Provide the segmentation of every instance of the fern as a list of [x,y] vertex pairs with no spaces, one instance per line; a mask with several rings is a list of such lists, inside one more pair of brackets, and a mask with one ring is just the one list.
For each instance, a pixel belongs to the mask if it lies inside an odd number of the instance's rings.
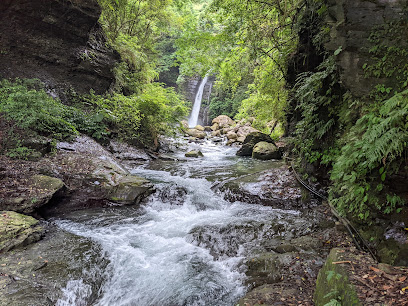
[[395,212],[396,207],[403,204],[403,200],[392,194],[383,193],[384,184],[388,176],[398,171],[400,158],[407,149],[408,137],[408,90],[394,96],[385,102],[378,112],[370,112],[359,119],[344,140],[346,144],[342,149],[340,155],[334,164],[331,178],[333,185],[330,190],[330,197],[332,201],[343,214],[350,213],[356,215],[361,219],[367,219],[371,212],[376,210],[385,213]]

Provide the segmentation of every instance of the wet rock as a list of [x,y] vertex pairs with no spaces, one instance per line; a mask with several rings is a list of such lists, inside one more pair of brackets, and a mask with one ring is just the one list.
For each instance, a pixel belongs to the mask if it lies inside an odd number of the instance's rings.
[[204,131],[208,132],[212,132],[213,131],[211,126],[205,126],[204,129]]
[[229,117],[225,115],[220,115],[212,120],[212,124],[218,124],[219,128],[229,127],[230,126],[235,124],[234,120],[233,120]]
[[237,141],[241,143],[243,143],[245,140],[245,136],[241,136],[243,137],[237,137]]
[[23,193],[17,197],[13,197],[5,199],[0,199],[0,209],[5,210],[10,210],[21,213],[30,214],[34,212],[39,208],[45,205],[54,197],[61,196],[65,190],[65,186],[62,180],[44,175],[35,175],[30,178],[28,182],[27,191]]
[[44,229],[39,225],[39,221],[30,216],[23,215],[12,211],[0,211],[0,253],[8,251],[12,249],[25,246],[37,241],[41,239],[41,238],[44,233]]
[[227,145],[229,146],[235,143],[236,141],[236,139],[229,139],[226,144]]
[[[48,233],[41,241],[22,248],[14,249],[0,256],[0,305],[56,305],[59,298],[69,305],[94,304],[96,295],[102,283],[106,279],[103,273],[108,263],[102,256],[101,248],[89,239],[76,236],[51,226],[46,228]],[[71,299],[64,295],[63,288],[70,287],[70,283],[77,290],[78,296],[71,296]],[[83,274],[84,269],[89,272]]]
[[253,148],[252,153],[252,157],[258,159],[264,160],[275,159],[279,159],[281,158],[281,154],[277,146],[276,146],[272,143],[261,141],[256,144]]
[[219,124],[218,123],[215,123],[211,126],[211,130],[214,131],[219,130]]
[[271,137],[270,136],[260,132],[251,132],[251,133],[247,135],[245,139],[241,148],[237,151],[236,155],[241,156],[252,156],[253,147],[257,144],[257,143],[262,142],[274,143]]
[[126,175],[119,179],[116,185],[112,185],[111,187],[107,188],[108,200],[121,204],[127,205],[140,203],[141,200],[147,196],[152,193],[152,184],[147,180],[143,178],[133,175]]
[[313,203],[302,201],[302,192],[295,178],[285,165],[278,168],[274,168],[261,172],[228,181],[219,188],[226,193],[224,196],[227,200],[234,201],[240,201],[259,204],[281,208],[301,208],[306,207],[310,204],[313,205]]
[[200,131],[196,129],[189,129],[186,131],[186,135],[187,134],[190,136],[200,139],[204,139],[206,137],[206,133],[204,131]]
[[200,125],[197,125],[193,128],[199,131],[203,131],[206,129],[204,127]]
[[196,158],[201,157],[203,156],[202,152],[197,150],[193,150],[191,151],[190,151],[186,153],[185,154],[186,157],[192,157]]

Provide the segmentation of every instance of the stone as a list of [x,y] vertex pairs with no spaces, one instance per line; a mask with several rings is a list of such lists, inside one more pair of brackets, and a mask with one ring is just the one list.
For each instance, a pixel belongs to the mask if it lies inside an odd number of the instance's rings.
[[211,135],[215,137],[217,137],[221,136],[221,131],[220,130],[216,130],[212,132]]
[[336,297],[339,297],[342,305],[354,305],[358,306],[363,304],[359,300],[355,287],[350,281],[346,269],[343,268],[341,264],[333,264],[333,262],[344,261],[345,259],[341,257],[341,255],[348,252],[334,247],[330,252],[324,265],[319,272],[316,284],[316,289],[314,295],[314,299],[315,305],[324,305],[330,302],[333,298],[330,293],[336,291]]
[[199,139],[204,139],[206,137],[206,133],[202,131],[200,131],[196,129],[188,129],[186,132],[188,135]]
[[253,147],[252,156],[254,158],[264,160],[275,159],[279,159],[281,158],[281,154],[278,148],[272,143],[270,143],[262,141],[263,142],[259,142]]
[[191,151],[190,151],[186,153],[185,154],[186,157],[192,157],[196,158],[201,157],[203,156],[202,152],[197,150],[193,150]]
[[237,141],[241,143],[243,143],[245,141],[245,137],[243,136],[239,137],[237,137]]
[[119,179],[116,185],[111,187],[109,191],[107,196],[108,200],[121,204],[127,205],[140,203],[141,200],[151,193],[152,189],[152,184],[147,180],[143,178],[133,175],[129,174]]
[[206,129],[204,127],[200,125],[196,125],[194,128],[199,131],[203,131]]
[[13,79],[17,77],[22,78],[37,78],[44,82],[50,89],[50,94],[59,97],[63,100],[66,96],[66,92],[72,88],[77,94],[88,94],[92,88],[96,94],[101,94],[107,91],[115,79],[113,69],[120,59],[119,54],[109,47],[102,29],[98,22],[101,12],[101,8],[95,0],[67,2],[56,1],[51,5],[46,1],[34,1],[15,0],[11,1],[0,1],[0,45],[2,45],[0,67],[0,75]]
[[205,126],[204,129],[204,131],[208,132],[212,132],[213,131],[211,126]]
[[220,115],[212,120],[212,123],[213,125],[217,123],[219,126],[219,128],[222,128],[230,126],[235,124],[234,120],[233,120],[229,117],[225,115]]
[[227,139],[231,140],[234,139],[234,140],[237,139],[237,136],[235,132],[231,131],[229,131],[226,135]]
[[[245,139],[241,148],[237,151],[236,155],[241,156],[252,156],[252,152],[253,148],[257,143],[262,141],[270,143],[274,143],[271,137],[261,132],[251,132],[251,133],[247,135]],[[238,133],[237,136],[241,136]]]
[[12,211],[0,211],[0,253],[8,251],[15,248],[22,247],[40,240],[44,232],[43,228],[39,225],[39,221],[30,216],[23,215]]
[[211,127],[211,130],[214,131],[218,130],[219,128],[219,124],[218,123],[214,123]]
[[34,175],[29,179],[27,187],[28,191],[21,194],[20,196],[6,199],[0,199],[0,209],[6,210],[10,210],[21,213],[30,214],[34,212],[39,208],[45,205],[55,196],[62,195],[65,188],[63,181],[57,178],[52,177],[44,175]]
[[258,132],[260,131],[250,126],[240,126],[236,132],[238,137],[244,137],[244,139],[249,134],[253,132]]
[[226,144],[227,145],[229,146],[235,143],[236,141],[236,139],[229,139]]

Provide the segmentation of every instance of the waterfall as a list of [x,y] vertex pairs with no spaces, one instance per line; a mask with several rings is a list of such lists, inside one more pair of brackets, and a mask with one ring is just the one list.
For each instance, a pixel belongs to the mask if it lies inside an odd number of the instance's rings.
[[197,93],[195,99],[192,111],[190,117],[188,121],[188,124],[190,128],[194,128],[197,124],[201,105],[202,98],[204,87],[207,82],[208,78],[208,76],[205,76],[203,80],[201,82]]

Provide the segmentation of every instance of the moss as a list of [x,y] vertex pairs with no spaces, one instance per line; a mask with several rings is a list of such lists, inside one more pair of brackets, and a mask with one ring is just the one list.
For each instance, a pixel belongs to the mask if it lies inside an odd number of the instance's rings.
[[316,284],[316,289],[314,295],[315,306],[324,305],[330,302],[338,301],[341,305],[356,306],[362,305],[358,298],[354,285],[350,283],[346,270],[339,264],[332,264],[334,262],[343,260],[339,256],[341,249],[333,248],[328,256],[325,264],[319,272]]
[[24,246],[35,241],[39,240],[42,234],[43,230],[39,225],[38,227],[39,221],[30,216],[23,215],[15,212],[9,211],[0,211],[0,252],[4,252],[16,247]]

